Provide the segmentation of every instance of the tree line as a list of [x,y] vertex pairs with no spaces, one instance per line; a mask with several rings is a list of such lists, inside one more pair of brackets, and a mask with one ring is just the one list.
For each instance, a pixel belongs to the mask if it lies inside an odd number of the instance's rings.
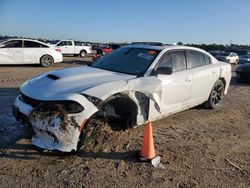
[[[184,44],[184,45],[189,46],[200,48],[207,51],[217,50],[222,51],[231,51],[238,50],[236,51],[243,50],[249,50],[250,52],[250,45],[231,44],[230,45],[216,44],[196,44],[190,43],[192,44],[187,43],[189,44]],[[11,38],[23,38],[25,37],[15,36],[0,35],[0,41],[3,40]],[[53,43],[59,40],[51,40],[39,38],[29,38],[32,39],[36,39],[45,42],[49,43]],[[101,43],[81,41],[76,41],[78,42],[94,44],[103,44]],[[131,43],[119,43],[119,45],[126,45]],[[179,45],[183,45],[182,41],[177,43]],[[112,43],[104,43],[107,44],[115,44],[111,42]]]

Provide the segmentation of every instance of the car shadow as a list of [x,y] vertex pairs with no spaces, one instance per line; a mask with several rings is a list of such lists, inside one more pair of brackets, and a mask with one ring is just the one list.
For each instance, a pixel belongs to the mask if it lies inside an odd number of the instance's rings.
[[58,159],[63,159],[71,157],[76,157],[84,159],[95,159],[99,158],[101,159],[118,160],[122,160],[132,162],[138,162],[138,156],[139,152],[137,151],[129,151],[121,152],[115,151],[105,152],[101,151],[97,152],[87,152],[81,151],[81,150],[77,152],[71,153],[56,151],[49,151],[41,149],[29,143],[25,144],[15,143],[16,144],[12,144],[0,149],[0,158],[18,159],[25,160],[39,159],[41,156],[46,157],[51,157],[51,158],[55,157]]
[[92,57],[80,58],[82,57],[80,57],[64,56],[63,61],[62,63],[66,64],[79,65],[88,65],[92,63]]

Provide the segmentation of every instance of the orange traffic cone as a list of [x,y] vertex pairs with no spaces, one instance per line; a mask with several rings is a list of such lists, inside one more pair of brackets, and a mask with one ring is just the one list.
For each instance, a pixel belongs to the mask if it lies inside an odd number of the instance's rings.
[[144,135],[143,144],[141,150],[140,157],[141,155],[140,159],[144,161],[145,160],[150,160],[154,158],[156,156],[154,148],[154,144],[152,131],[152,127],[150,122],[148,122],[144,131]]

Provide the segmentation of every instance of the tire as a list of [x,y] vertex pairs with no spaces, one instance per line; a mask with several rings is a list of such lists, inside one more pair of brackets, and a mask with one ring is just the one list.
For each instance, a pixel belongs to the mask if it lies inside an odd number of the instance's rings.
[[53,57],[49,55],[43,55],[40,59],[40,65],[43,67],[47,67],[53,65],[54,61]]
[[80,57],[84,58],[85,56],[86,58],[87,52],[85,50],[80,51],[80,55],[79,53]]
[[223,82],[221,81],[223,80],[217,80],[214,85],[210,94],[209,98],[206,103],[206,107],[212,109],[213,109],[217,108],[221,106],[223,102],[224,92],[225,87]]

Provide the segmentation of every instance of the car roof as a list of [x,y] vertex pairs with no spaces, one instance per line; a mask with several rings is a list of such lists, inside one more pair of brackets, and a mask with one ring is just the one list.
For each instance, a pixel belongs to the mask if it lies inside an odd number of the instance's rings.
[[22,38],[9,38],[11,39],[7,39],[7,40],[3,42],[14,40],[21,40],[30,41],[37,42],[43,44],[47,46],[51,46],[50,45],[41,41],[37,40],[30,39]]
[[162,46],[146,45],[127,45],[129,46],[125,46],[123,47],[136,48],[150,49],[153,50],[166,50],[166,51],[168,50],[181,49],[194,50],[204,52],[207,54],[209,52],[206,52],[206,51],[199,48],[192,47],[188,46],[180,45],[166,45]]
[[211,58],[213,62],[217,61],[216,58],[206,51],[202,49],[194,47],[187,46],[181,45],[167,45],[161,46],[145,45],[127,45],[129,46],[125,46],[121,48],[140,48],[152,50],[159,50],[163,52],[164,53],[171,50],[192,50],[200,52],[205,54]]

